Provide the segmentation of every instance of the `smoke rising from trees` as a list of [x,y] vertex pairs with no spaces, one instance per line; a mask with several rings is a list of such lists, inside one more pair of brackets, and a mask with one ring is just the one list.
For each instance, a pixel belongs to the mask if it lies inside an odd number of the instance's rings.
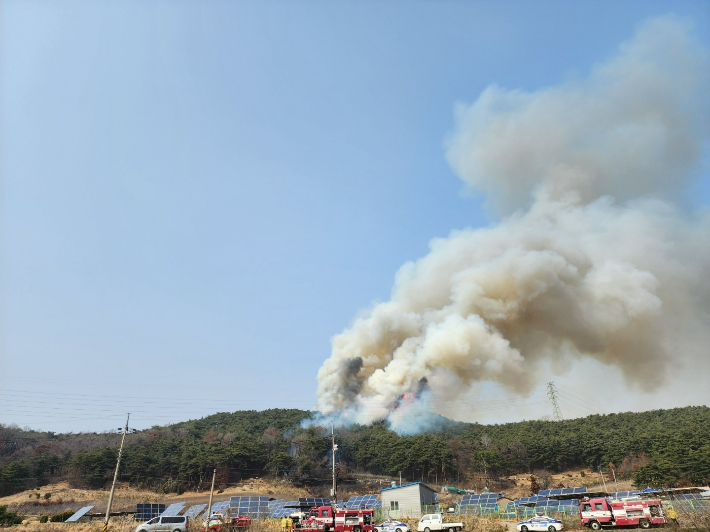
[[477,383],[492,382],[511,393],[526,396],[540,383],[545,364],[592,359],[621,374],[629,387],[639,390],[662,386],[669,364],[707,366],[710,314],[710,287],[702,280],[710,264],[710,215],[707,209],[692,214],[683,204],[683,192],[700,176],[708,138],[708,52],[693,40],[691,29],[681,20],[666,16],[643,24],[632,40],[620,46],[617,56],[594,68],[588,77],[534,92],[488,87],[473,104],[456,109],[456,126],[447,143],[447,159],[458,176],[475,191],[481,192],[500,222],[485,228],[460,230],[431,242],[429,255],[399,268],[390,300],[377,304],[332,340],[332,353],[318,372],[318,411],[335,423],[387,420],[395,430],[409,434],[425,428],[431,405],[458,398]]

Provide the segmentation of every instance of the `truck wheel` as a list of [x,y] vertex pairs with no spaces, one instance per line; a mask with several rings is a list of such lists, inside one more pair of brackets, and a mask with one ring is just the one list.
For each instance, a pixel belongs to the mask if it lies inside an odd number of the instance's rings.
[[552,525],[551,524],[548,528],[548,531],[551,532],[556,532],[556,528]]
[[401,528],[398,528],[394,531],[397,532],[402,532]]
[[521,532],[528,532],[528,527],[526,525],[522,525],[521,528]]
[[640,528],[645,529],[649,529],[651,528],[651,524],[648,520],[644,519],[643,519],[639,521],[639,524]]
[[601,524],[597,521],[592,521],[589,523],[590,529],[598,531],[602,529]]
[[355,526],[354,528],[353,526],[353,532],[361,532],[361,528],[359,526]]
[[430,530],[427,526],[425,529],[424,527],[424,532],[430,532]]

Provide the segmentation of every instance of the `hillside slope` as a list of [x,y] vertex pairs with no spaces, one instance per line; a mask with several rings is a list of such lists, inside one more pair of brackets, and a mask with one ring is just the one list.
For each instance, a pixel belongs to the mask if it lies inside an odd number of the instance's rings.
[[[403,478],[435,483],[447,482],[467,486],[482,479],[537,472],[542,479],[551,478],[548,473],[577,468],[614,470],[617,476],[643,486],[672,486],[710,483],[710,408],[703,406],[644,412],[601,415],[562,421],[529,421],[496,425],[444,422],[441,431],[401,437],[379,422],[369,426],[352,426],[338,431],[340,475],[345,478],[350,472],[396,475],[401,471]],[[120,478],[135,487],[173,493],[203,488],[214,467],[218,469],[217,485],[226,486],[246,478],[268,474],[291,477],[301,483],[329,477],[330,436],[325,428],[301,428],[301,421],[311,414],[301,410],[274,409],[219,414],[140,432],[128,437]],[[67,479],[75,487],[103,488],[113,474],[119,437],[112,434],[52,434],[1,426],[0,431],[0,496],[32,487]]]

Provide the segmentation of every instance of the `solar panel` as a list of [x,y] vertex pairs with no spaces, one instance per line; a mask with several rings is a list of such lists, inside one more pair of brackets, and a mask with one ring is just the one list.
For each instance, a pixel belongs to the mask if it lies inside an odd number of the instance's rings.
[[562,489],[562,495],[573,494],[574,492],[574,488],[566,488]]
[[156,503],[138,503],[136,506],[136,512],[134,515],[134,519],[137,521],[147,521],[151,519],[160,515],[166,508],[166,504]]
[[185,504],[184,502],[178,502],[180,503],[175,503],[168,506],[161,514],[161,516],[177,516],[183,508]]
[[552,490],[540,490],[538,494],[542,496],[548,496]]
[[574,490],[573,493],[575,494],[582,493],[586,493],[587,489],[586,487],[574,487],[573,490]]
[[90,510],[95,506],[91,505],[93,506],[87,506],[82,508],[75,513],[66,520],[65,522],[76,522],[82,517]]
[[305,498],[298,498],[298,504],[300,507],[309,506],[307,507],[331,505],[330,499],[326,498],[316,498],[309,497]]
[[194,519],[205,509],[207,505],[205,504],[201,504],[199,505],[194,505],[188,508],[184,515],[190,519]]
[[355,509],[366,508],[370,508],[374,505],[378,498],[378,494],[368,494],[370,495],[355,496],[351,497],[345,504],[347,508]]
[[218,502],[213,504],[211,509],[212,510],[208,512],[208,515],[211,515],[215,513],[219,513],[221,514],[225,513],[229,506],[229,501],[224,501],[222,502]]
[[270,507],[270,498],[267,496],[234,496],[230,498],[229,504],[230,512],[233,515],[237,514],[243,516],[248,516],[254,518],[261,518],[269,516],[272,511]]

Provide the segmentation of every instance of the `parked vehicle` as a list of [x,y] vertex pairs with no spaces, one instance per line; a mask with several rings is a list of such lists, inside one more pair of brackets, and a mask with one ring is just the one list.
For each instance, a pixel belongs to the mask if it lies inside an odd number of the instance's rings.
[[375,531],[380,532],[410,532],[409,526],[405,523],[392,519],[388,519],[380,524],[375,526]]
[[580,500],[580,516],[582,526],[587,526],[594,530],[600,530],[604,527],[629,526],[636,526],[647,530],[653,525],[661,525],[666,523],[665,513],[660,499],[645,499],[613,500],[602,497],[598,498],[584,499]]
[[303,532],[374,532],[374,511],[371,509],[335,509],[331,506],[312,507],[307,517],[304,517],[296,526]]
[[136,527],[135,532],[187,532],[187,524],[190,519],[185,516],[159,516],[140,524]]
[[522,532],[535,531],[542,531],[555,532],[563,529],[563,525],[561,521],[544,515],[537,515],[525,521],[519,522],[516,527],[518,531]]
[[202,532],[224,532],[248,528],[251,524],[251,517],[247,516],[243,516],[223,517],[221,514],[215,513],[207,521],[203,522]]
[[417,528],[418,532],[444,531],[453,532],[463,530],[464,526],[463,522],[445,522],[442,514],[425,514],[420,520]]

